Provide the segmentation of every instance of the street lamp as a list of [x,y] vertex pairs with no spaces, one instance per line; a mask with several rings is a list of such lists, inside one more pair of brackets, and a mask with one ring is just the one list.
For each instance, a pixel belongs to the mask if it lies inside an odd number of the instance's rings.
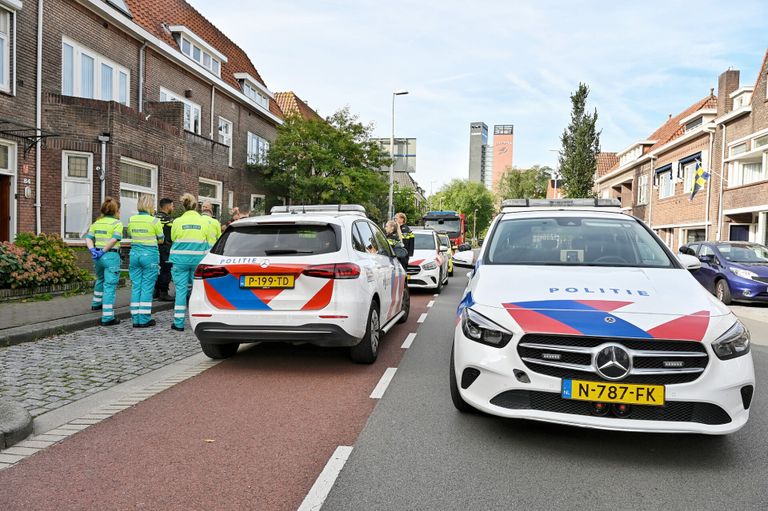
[[557,153],[558,157],[556,160],[554,174],[554,183],[553,198],[557,200],[557,190],[559,175],[559,153],[560,153],[559,149],[549,149],[549,151]]
[[476,223],[477,219],[476,215],[477,215],[478,208],[475,208],[473,214],[474,219],[473,220],[473,241],[474,243],[478,239],[476,229]]
[[409,91],[401,90],[392,93],[392,120],[390,144],[390,158],[389,187],[388,210],[388,219],[392,219],[394,215],[393,193],[394,191],[394,145],[395,123],[395,96],[407,95]]

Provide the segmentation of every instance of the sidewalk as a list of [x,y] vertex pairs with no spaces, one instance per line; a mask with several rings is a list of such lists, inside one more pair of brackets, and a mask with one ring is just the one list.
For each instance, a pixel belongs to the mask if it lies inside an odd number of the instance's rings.
[[[91,311],[91,294],[54,298],[50,301],[6,303],[0,304],[0,347],[4,347],[94,326],[101,317],[101,311]],[[122,319],[130,318],[130,299],[131,289],[129,281],[125,287],[118,289],[115,304],[115,314]],[[153,304],[153,313],[173,309],[173,302],[155,302]],[[171,285],[171,292],[175,291]]]

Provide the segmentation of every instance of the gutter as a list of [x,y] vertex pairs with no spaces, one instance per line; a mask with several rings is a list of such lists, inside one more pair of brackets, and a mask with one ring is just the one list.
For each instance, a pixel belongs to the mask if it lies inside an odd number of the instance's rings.
[[146,49],[148,44],[145,40],[139,51],[139,61],[138,102],[138,112],[143,113],[144,111],[144,96],[145,74],[145,69]]
[[44,0],[38,0],[37,41],[36,84],[36,133],[37,137],[35,153],[35,231],[38,236],[41,232],[41,159],[42,111],[42,72],[43,18]]
[[727,127],[724,123],[726,121],[722,121],[718,124],[722,127],[721,160],[719,192],[718,215],[718,224],[716,232],[716,241],[721,241],[722,237],[723,211],[724,184],[725,178],[725,171],[724,167]]

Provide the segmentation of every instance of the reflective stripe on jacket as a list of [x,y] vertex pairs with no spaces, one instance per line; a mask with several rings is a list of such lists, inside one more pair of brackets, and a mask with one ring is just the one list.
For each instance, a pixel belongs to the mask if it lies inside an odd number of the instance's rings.
[[210,247],[208,240],[209,223],[206,217],[201,216],[198,212],[193,210],[185,212],[182,216],[174,220],[171,232],[173,243],[171,248],[169,261],[173,263],[188,264],[195,264],[206,254]]
[[142,246],[158,248],[158,241],[164,240],[163,227],[159,219],[145,212],[139,212],[138,214],[131,217],[128,224],[128,235],[130,238],[133,246]]
[[118,240],[112,248],[119,249],[121,238],[122,240],[123,225],[119,220],[109,216],[103,216],[95,221],[90,227],[86,238],[93,239],[95,248],[104,248],[111,238]]

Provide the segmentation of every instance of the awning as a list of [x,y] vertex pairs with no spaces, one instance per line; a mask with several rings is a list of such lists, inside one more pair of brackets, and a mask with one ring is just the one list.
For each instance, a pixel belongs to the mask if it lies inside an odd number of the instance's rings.
[[659,168],[655,169],[654,173],[658,175],[658,174],[672,170],[672,164],[670,163]]
[[697,160],[701,160],[701,152],[698,152],[694,154],[679,160],[679,164],[682,166],[695,161]]
[[0,135],[12,137],[23,140],[25,145],[24,155],[26,156],[29,152],[38,142],[50,137],[60,136],[53,132],[42,130],[38,131],[35,127],[29,126],[19,122],[7,119],[0,118]]

